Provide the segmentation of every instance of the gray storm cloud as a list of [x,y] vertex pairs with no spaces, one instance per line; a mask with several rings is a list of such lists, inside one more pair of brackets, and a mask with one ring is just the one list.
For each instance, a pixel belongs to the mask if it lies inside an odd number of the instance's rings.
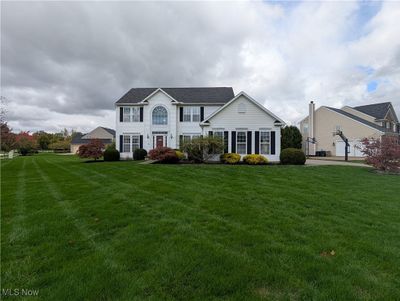
[[[400,4],[390,3],[377,6],[375,14],[361,25],[352,21],[360,11],[360,3],[304,3],[289,7],[278,4],[254,3],[196,3],[93,2],[2,2],[1,35],[2,95],[8,98],[8,121],[15,130],[44,130],[56,131],[63,127],[85,130],[98,125],[114,126],[114,102],[131,87],[182,86],[233,86],[236,92],[244,90],[289,122],[296,122],[306,113],[308,100],[312,99],[321,105],[354,105],[367,102],[392,101],[398,110],[400,102],[399,33],[393,25],[399,19]],[[365,90],[370,80],[379,80],[378,90],[372,94]],[[359,71],[358,66],[368,66],[376,70],[376,77]],[[350,40],[346,34],[358,29],[366,33]]]

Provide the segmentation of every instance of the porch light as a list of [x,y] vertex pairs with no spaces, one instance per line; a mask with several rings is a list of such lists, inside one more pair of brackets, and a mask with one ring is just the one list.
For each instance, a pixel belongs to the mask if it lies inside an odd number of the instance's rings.
[[149,134],[147,134],[147,139],[149,139]]

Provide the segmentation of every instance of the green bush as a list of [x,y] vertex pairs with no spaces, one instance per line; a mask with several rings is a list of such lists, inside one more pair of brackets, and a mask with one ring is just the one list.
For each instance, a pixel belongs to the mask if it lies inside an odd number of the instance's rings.
[[145,149],[139,148],[140,149],[135,149],[134,153],[133,154],[133,159],[136,160],[144,160],[147,155],[147,151]]
[[303,151],[299,149],[292,148],[288,148],[281,151],[280,158],[281,164],[301,165],[304,165],[306,161],[306,157]]
[[249,154],[251,155],[247,155],[243,158],[243,162],[250,165],[261,165],[266,164],[268,163],[268,159],[262,155],[258,154]]
[[120,155],[119,151],[114,148],[109,147],[104,151],[103,158],[104,156],[104,161],[119,161],[120,159]]
[[222,163],[231,164],[236,164],[240,161],[241,157],[239,154],[233,153],[225,153],[220,156],[220,159]]

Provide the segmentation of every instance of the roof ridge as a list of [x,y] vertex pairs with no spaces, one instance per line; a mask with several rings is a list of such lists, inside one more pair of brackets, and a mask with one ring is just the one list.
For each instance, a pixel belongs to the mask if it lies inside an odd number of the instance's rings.
[[389,104],[390,106],[391,102],[381,102],[379,103],[375,103],[363,105],[361,105],[353,107],[353,108],[357,108],[361,107],[370,106],[378,105]]

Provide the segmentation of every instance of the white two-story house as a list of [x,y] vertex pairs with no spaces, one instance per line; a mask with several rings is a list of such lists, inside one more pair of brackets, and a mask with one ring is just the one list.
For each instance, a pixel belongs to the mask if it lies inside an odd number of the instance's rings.
[[242,155],[251,154],[262,154],[270,161],[279,161],[281,128],[284,124],[283,121],[245,93],[241,92],[235,96],[231,87],[207,87],[203,88],[134,88],[130,90],[116,102],[116,145],[121,154],[121,158],[127,159],[132,158],[134,149],[143,148],[148,151],[155,148],[165,146],[175,149],[179,149],[181,143],[202,135],[211,135],[221,137],[224,142],[224,152],[238,153]]

